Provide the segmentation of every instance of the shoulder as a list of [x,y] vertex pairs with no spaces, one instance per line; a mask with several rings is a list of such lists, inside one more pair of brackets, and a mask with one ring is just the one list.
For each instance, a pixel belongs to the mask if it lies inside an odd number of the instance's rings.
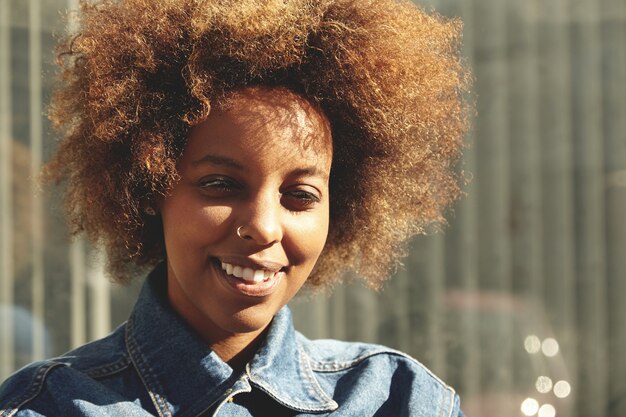
[[298,334],[299,344],[307,361],[321,384],[331,392],[338,392],[348,404],[352,398],[356,401],[366,395],[373,408],[387,411],[380,415],[417,415],[458,416],[462,416],[459,409],[459,399],[454,389],[446,384],[424,365],[405,353],[380,345],[363,343],[345,342],[334,340],[310,340]]
[[125,336],[125,324],[123,324],[107,336],[101,339],[91,342],[69,352],[54,360],[62,362],[71,368],[81,373],[93,378],[105,377],[118,372],[128,367],[131,363],[126,347]]
[[[70,394],[74,396],[93,395],[95,386],[100,390],[97,380],[121,372],[131,364],[124,347],[123,329],[119,328],[114,332],[105,338],[90,343],[59,357],[30,364],[15,373],[0,385],[0,417],[35,415],[41,415],[34,412],[18,412],[18,410],[26,409],[33,405],[34,409],[51,411],[56,410],[49,400],[51,397],[58,398]],[[40,405],[47,401],[47,406]]]
[[376,367],[384,373],[391,374],[397,372],[402,372],[415,378],[443,389],[453,391],[453,389],[446,384],[425,366],[417,360],[405,353],[382,345],[354,342],[347,342],[329,339],[317,340],[310,340],[299,334],[298,339],[313,369],[319,372],[327,372],[349,370],[358,367]]
[[53,360],[47,360],[33,363],[21,369],[6,380],[0,387],[0,416],[4,417],[13,416],[20,407],[37,397],[42,391],[49,373],[59,367],[66,366],[62,362],[58,362]]

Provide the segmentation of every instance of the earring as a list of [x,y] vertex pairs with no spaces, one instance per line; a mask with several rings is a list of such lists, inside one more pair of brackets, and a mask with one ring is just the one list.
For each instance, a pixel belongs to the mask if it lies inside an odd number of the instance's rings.
[[156,215],[156,213],[155,209],[151,206],[148,206],[144,208],[144,213],[148,215],[152,216]]

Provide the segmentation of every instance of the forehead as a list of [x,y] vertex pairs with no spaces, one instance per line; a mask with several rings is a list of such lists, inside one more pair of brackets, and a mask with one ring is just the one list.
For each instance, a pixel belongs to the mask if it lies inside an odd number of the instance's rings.
[[332,140],[328,120],[322,110],[312,104],[304,98],[285,88],[251,87],[231,93],[224,101],[218,104],[207,120],[222,129],[226,129],[243,139],[250,138],[246,146],[251,146],[260,151],[265,147],[275,145],[277,140],[283,145],[292,144],[286,148],[306,153],[313,152],[317,154],[332,154]]

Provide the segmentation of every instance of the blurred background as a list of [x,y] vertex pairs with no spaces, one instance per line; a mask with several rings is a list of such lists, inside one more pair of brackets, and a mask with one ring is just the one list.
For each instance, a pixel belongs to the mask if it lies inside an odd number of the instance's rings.
[[[383,343],[410,353],[459,391],[467,417],[523,416],[626,417],[626,94],[626,1],[620,0],[420,0],[419,5],[465,21],[463,54],[475,77],[474,90],[477,112],[461,169],[472,174],[465,196],[449,213],[449,225],[440,233],[416,238],[405,264],[378,294],[355,282],[336,288],[332,295],[302,296],[292,303],[297,328],[312,339],[325,337]],[[70,244],[64,227],[57,190],[40,190],[33,180],[56,144],[45,114],[55,70],[52,64],[54,39],[68,29],[61,15],[78,0],[0,0],[0,381],[26,363],[63,352],[105,334],[127,318],[141,283],[141,278],[128,287],[110,285],[104,277],[102,263],[80,239]]]

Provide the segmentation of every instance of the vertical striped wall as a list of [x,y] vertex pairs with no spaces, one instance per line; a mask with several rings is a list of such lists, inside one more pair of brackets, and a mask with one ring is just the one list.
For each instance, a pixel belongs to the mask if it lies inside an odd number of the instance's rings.
[[[113,317],[110,285],[103,277],[102,262],[92,255],[82,240],[70,243],[64,228],[58,196],[41,189],[36,180],[43,161],[50,156],[55,142],[45,116],[54,70],[52,65],[54,41],[53,35],[73,28],[64,26],[61,15],[64,10],[76,7],[78,0],[43,1],[39,0],[0,0],[0,325],[0,380],[28,362],[56,354],[108,333],[113,323],[121,321],[123,317]],[[131,302],[123,297],[122,315],[129,311]]]
[[[448,16],[458,16],[465,22],[463,54],[475,73],[474,94],[477,110],[461,169],[471,173],[466,197],[449,212],[449,225],[442,234],[417,237],[412,243],[411,255],[381,293],[369,291],[356,282],[337,288],[331,296],[299,297],[292,304],[297,327],[310,337],[327,337],[383,343],[410,353],[459,390],[467,417],[523,415],[589,417],[626,417],[626,131],[626,3],[622,0],[424,0],[419,3]],[[65,235],[58,194],[39,189],[33,179],[55,146],[45,115],[53,74],[53,33],[73,29],[61,21],[59,12],[76,6],[77,0],[0,0],[0,380],[29,361],[57,354],[101,336],[126,318],[141,281],[128,288],[110,286],[104,278],[102,262],[81,239],[70,244]],[[563,397],[564,380],[572,391]]]

